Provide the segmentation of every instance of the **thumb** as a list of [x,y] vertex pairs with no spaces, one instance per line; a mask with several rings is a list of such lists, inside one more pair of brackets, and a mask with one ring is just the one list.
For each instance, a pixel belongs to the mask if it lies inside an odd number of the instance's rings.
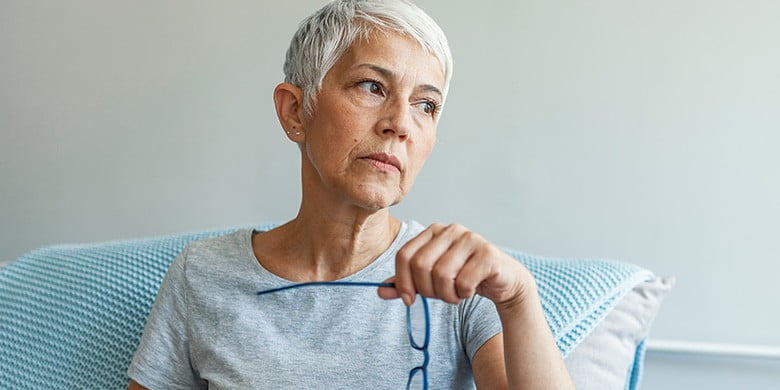
[[[398,291],[393,287],[378,287],[377,293],[381,299],[395,299],[400,298]],[[382,282],[384,283],[395,283],[396,276],[393,276]]]

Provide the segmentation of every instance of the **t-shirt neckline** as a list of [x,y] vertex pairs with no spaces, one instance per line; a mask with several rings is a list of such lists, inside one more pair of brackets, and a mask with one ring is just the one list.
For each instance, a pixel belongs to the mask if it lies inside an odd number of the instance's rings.
[[[400,228],[393,241],[388,248],[373,261],[365,267],[352,274],[340,279],[333,281],[349,281],[360,280],[364,275],[368,274],[388,261],[392,260],[392,254],[396,253],[400,246],[405,242],[404,238],[409,230],[409,224],[405,221],[401,221]],[[297,284],[302,282],[292,281],[275,274],[264,267],[255,254],[252,245],[252,238],[255,231],[261,232],[253,228],[249,228],[242,231],[242,244],[245,253],[253,264],[254,262],[254,268],[262,280],[268,281],[274,285],[284,285]],[[380,280],[361,280],[372,282],[383,282]]]

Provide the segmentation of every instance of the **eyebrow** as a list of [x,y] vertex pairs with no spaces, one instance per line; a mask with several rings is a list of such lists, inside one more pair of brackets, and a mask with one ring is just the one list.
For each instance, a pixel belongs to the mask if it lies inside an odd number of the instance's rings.
[[[396,74],[390,70],[374,64],[366,63],[355,66],[355,68],[368,68],[380,74],[386,78],[393,79],[393,80],[397,79]],[[440,98],[443,98],[443,94],[440,89],[433,85],[429,84],[424,84],[417,87],[424,91],[433,93],[438,94]]]

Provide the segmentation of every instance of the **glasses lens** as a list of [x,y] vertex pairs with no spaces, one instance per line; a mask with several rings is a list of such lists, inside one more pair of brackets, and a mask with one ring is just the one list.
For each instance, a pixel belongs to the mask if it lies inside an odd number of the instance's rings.
[[407,385],[407,389],[414,390],[420,390],[427,389],[427,385],[425,382],[425,378],[422,369],[416,368],[410,372],[410,376]]
[[426,302],[423,297],[418,296],[412,305],[408,308],[410,332],[410,336],[412,345],[417,348],[423,348],[427,343],[426,339],[428,334],[427,325],[428,327]]

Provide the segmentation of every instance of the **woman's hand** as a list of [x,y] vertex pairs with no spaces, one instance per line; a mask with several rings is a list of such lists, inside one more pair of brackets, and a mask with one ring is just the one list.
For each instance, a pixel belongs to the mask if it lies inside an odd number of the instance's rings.
[[435,298],[454,304],[471,297],[476,293],[492,300],[500,308],[504,306],[512,306],[523,301],[527,293],[535,290],[535,283],[529,271],[519,262],[499,249],[479,235],[458,224],[448,225],[432,224],[400,249],[396,257],[396,275],[385,281],[395,283],[395,288],[379,288],[379,294],[382,298],[389,299],[401,297],[406,305],[412,305],[416,292],[426,297]]
[[396,255],[396,275],[386,281],[395,283],[395,288],[379,288],[381,298],[390,299],[401,297],[406,305],[412,304],[416,293],[455,304],[478,293],[495,303],[503,328],[502,337],[493,337],[480,348],[473,357],[474,378],[479,388],[575,389],[544,315],[534,279],[529,271],[519,262],[493,245],[482,237],[459,225],[447,225],[433,224],[403,246]]

